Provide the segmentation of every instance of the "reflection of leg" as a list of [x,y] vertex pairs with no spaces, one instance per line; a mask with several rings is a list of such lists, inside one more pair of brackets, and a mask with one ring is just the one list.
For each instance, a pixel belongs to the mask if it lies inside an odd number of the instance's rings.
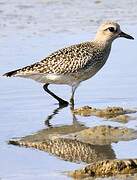
[[51,95],[53,97],[59,102],[59,106],[67,106],[69,103],[66,101],[62,99],[49,90],[48,87],[49,84],[45,84],[43,87],[45,91]]
[[[75,114],[74,113],[72,108],[70,106],[70,110],[72,114],[73,119],[73,123],[74,127],[78,128],[76,129],[81,128],[79,129],[83,130],[87,128],[84,123],[83,123],[79,121],[78,120]],[[83,128],[82,129],[82,127],[83,127]]]
[[45,125],[49,126],[47,127],[52,127],[51,123],[49,121],[57,114],[58,114],[61,109],[65,108],[65,105],[64,107],[62,106],[60,107],[59,107],[53,110],[55,111],[51,112],[53,113],[51,114],[47,117],[45,121]]

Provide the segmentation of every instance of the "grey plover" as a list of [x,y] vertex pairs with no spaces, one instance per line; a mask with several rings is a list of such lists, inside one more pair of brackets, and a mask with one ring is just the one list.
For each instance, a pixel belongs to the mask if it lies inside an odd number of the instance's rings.
[[90,78],[96,74],[103,66],[106,62],[110,53],[112,43],[116,38],[123,37],[129,39],[134,39],[133,37],[121,31],[119,24],[113,21],[107,21],[102,23],[97,32],[93,41],[85,42],[61,49],[53,53],[39,62],[10,72],[5,73],[4,76],[10,77],[13,76],[18,77],[29,78],[44,84],[43,88],[47,92],[57,100],[58,100],[60,106],[69,104],[68,102],[62,99],[49,90],[48,87],[49,84],[65,84],[71,86],[72,90],[72,94],[70,99],[70,103],[74,106],[74,94],[76,89],[82,81],[86,80]]

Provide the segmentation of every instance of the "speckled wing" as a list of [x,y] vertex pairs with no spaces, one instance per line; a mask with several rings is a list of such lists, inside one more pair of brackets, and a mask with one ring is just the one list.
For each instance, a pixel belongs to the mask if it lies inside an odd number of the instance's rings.
[[13,76],[18,76],[22,75],[24,76],[36,74],[41,74],[39,73],[45,74],[49,74],[51,73],[60,75],[61,74],[69,74],[79,72],[82,68],[82,70],[86,68],[93,63],[94,63],[94,59],[92,63],[94,44],[90,42],[86,42],[84,43],[78,44],[65,48],[64,48],[53,53],[49,56],[39,62],[36,63],[18,70],[7,73],[6,75]]

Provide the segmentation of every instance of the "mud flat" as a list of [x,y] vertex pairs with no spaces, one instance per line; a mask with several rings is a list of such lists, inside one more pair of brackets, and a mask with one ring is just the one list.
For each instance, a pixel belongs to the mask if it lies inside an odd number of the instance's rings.
[[[110,144],[113,142],[123,141],[127,141],[132,140],[137,138],[137,131],[130,128],[116,127],[115,127],[103,125],[101,126],[97,126],[90,128],[85,127],[83,128],[79,128],[79,131],[75,132],[72,130],[68,132],[67,130],[70,126],[66,127],[66,131],[61,133],[60,129],[64,129],[64,126],[59,127],[54,129],[54,128],[49,129],[45,129],[37,132],[31,135],[26,136],[19,139],[13,139],[9,140],[9,144],[11,144],[28,147],[34,147],[39,149],[41,143],[42,146],[43,144],[49,140],[52,141],[61,139],[73,141],[74,140],[81,141],[85,143],[90,142],[90,144]],[[39,146],[36,145],[39,144]]]
[[119,175],[128,174],[133,174],[137,173],[137,159],[129,159],[121,160],[115,159],[113,160],[106,160],[93,163],[87,166],[82,169],[78,170],[73,171],[75,172],[70,172],[67,174],[76,179],[79,179],[89,177],[106,177]]
[[117,121],[126,122],[131,119],[135,119],[132,117],[128,115],[131,114],[132,114],[137,112],[136,110],[130,109],[125,109],[122,107],[109,107],[101,109],[102,108],[96,108],[88,106],[83,106],[85,107],[81,107],[74,110],[73,111],[74,114],[84,116],[95,116],[107,119],[111,119]]
[[114,142],[123,141],[127,141],[132,140],[137,138],[137,131],[134,130],[129,128],[117,127],[115,127],[103,125],[101,126],[97,126],[80,131],[67,136],[80,141],[85,142],[92,144],[110,144]]

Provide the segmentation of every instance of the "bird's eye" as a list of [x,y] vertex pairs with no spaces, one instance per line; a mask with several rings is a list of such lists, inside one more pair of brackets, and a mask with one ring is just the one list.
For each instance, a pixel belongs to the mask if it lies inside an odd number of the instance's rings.
[[115,28],[114,27],[110,27],[108,28],[110,32],[115,32]]

